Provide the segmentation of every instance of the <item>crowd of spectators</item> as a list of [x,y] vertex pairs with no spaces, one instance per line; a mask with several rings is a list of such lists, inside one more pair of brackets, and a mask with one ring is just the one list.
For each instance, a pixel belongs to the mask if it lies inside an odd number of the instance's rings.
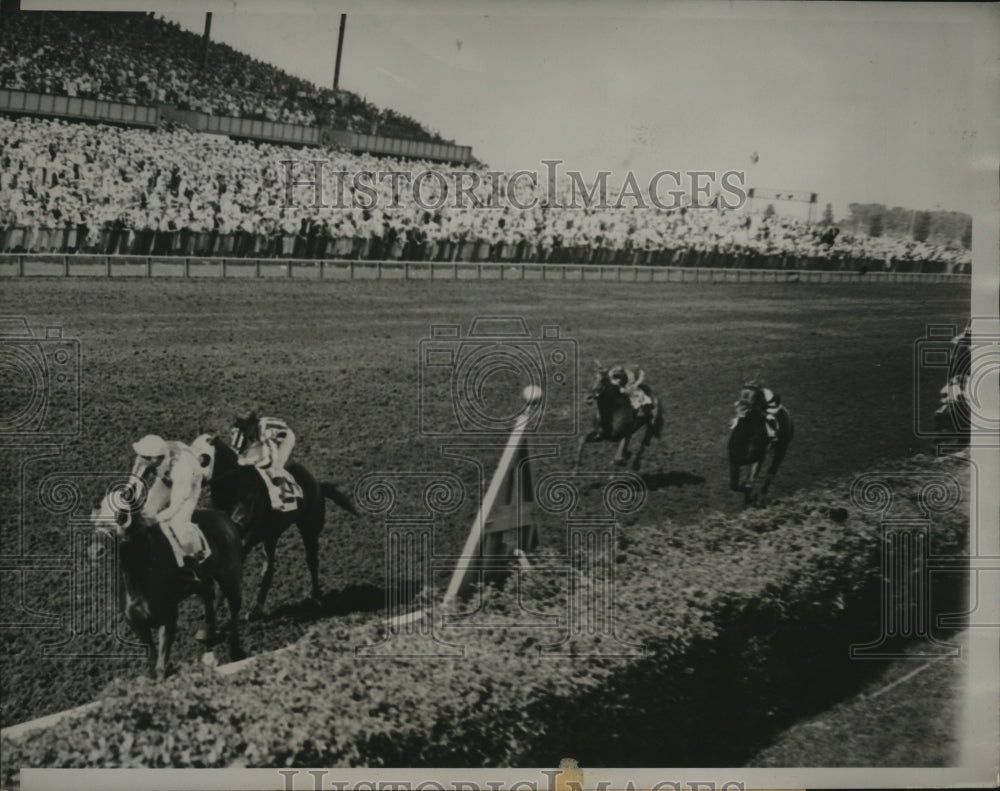
[[[741,209],[563,208],[545,203],[546,184],[516,181],[518,204],[536,204],[524,211],[507,202],[492,206],[493,186],[485,171],[474,194],[485,208],[448,200],[436,208],[437,179],[427,179],[419,202],[410,188],[393,192],[391,180],[376,181],[376,205],[363,208],[346,192],[343,208],[315,206],[315,188],[305,184],[295,188],[286,206],[287,161],[297,161],[290,173],[298,179],[309,174],[318,150],[234,141],[226,137],[192,132],[184,128],[149,130],[41,119],[0,117],[0,252],[76,252],[314,258],[377,258],[711,264],[726,259],[746,265],[794,265],[804,259],[827,262],[828,267],[854,267],[861,261],[882,269],[908,262],[937,265],[936,271],[964,271],[970,260],[968,251],[901,239],[848,234],[837,228]],[[436,170],[446,176],[455,175],[447,166],[326,150],[329,171]]]
[[352,131],[440,143],[446,141],[411,118],[389,110],[382,110],[354,93],[324,89],[219,43],[210,43],[207,68],[202,69],[203,39],[173,23],[144,13],[78,12],[36,12],[6,14],[0,27],[0,87],[145,105],[166,104],[210,114],[311,125],[319,124]]

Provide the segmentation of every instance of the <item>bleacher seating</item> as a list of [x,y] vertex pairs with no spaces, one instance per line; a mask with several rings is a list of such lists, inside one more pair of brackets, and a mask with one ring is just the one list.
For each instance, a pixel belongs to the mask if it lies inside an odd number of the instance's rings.
[[0,87],[137,104],[165,104],[209,114],[300,124],[439,143],[450,142],[405,115],[381,108],[348,91],[336,92],[317,86],[220,43],[209,43],[208,68],[202,70],[202,37],[152,14],[124,12],[28,12],[5,15],[0,30]]

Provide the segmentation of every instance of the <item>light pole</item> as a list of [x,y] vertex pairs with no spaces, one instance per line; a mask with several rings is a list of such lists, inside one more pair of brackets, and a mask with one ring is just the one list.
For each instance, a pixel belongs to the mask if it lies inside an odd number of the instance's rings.
[[339,32],[333,83],[333,89],[335,92],[339,90],[339,80],[341,61],[342,50],[346,23],[346,14],[342,13],[340,16]]

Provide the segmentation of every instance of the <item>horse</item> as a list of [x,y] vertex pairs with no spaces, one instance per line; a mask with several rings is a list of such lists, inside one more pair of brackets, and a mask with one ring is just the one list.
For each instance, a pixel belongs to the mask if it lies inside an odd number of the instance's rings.
[[968,387],[968,377],[951,377],[948,382],[940,391],[940,405],[934,415],[934,428],[937,433],[944,434],[955,434],[968,436],[971,424],[971,410],[968,399],[965,394]]
[[167,675],[170,651],[177,632],[178,611],[180,603],[192,595],[198,595],[204,604],[206,624],[195,634],[198,642],[211,643],[216,638],[215,585],[219,586],[229,607],[228,650],[231,662],[246,656],[240,644],[239,624],[242,595],[243,553],[237,528],[225,514],[215,510],[195,510],[191,519],[201,530],[211,549],[211,555],[199,566],[197,582],[183,575],[169,542],[158,523],[141,514],[142,496],[133,482],[124,489],[117,501],[111,492],[94,501],[90,519],[97,532],[114,536],[117,544],[120,569],[124,584],[124,616],[130,627],[147,647],[152,677],[162,680]]
[[321,483],[300,463],[290,463],[285,468],[302,489],[302,496],[297,498],[295,510],[284,512],[272,509],[268,488],[256,467],[239,464],[237,452],[217,435],[202,434],[192,444],[203,470],[210,491],[212,507],[221,510],[231,517],[240,533],[245,557],[258,543],[262,543],[265,551],[265,561],[256,601],[250,613],[251,618],[262,618],[266,598],[272,583],[275,567],[275,551],[279,537],[293,524],[298,528],[304,547],[311,583],[310,600],[316,605],[320,604],[321,590],[318,577],[319,535],[325,523],[326,509],[325,499],[329,499],[352,515],[358,515],[351,501],[331,483]]
[[[774,412],[777,423],[777,435],[772,442],[767,430],[767,405],[763,389],[753,384],[746,384],[741,390],[736,406],[736,415],[732,421],[728,445],[728,456],[730,471],[730,490],[744,493],[744,507],[751,505],[764,505],[769,487],[783,460],[795,432],[791,414],[783,404]],[[770,453],[770,461],[763,481],[758,488],[757,481],[759,471]]]
[[598,365],[586,402],[596,404],[592,429],[580,439],[576,459],[576,466],[580,466],[584,445],[599,441],[618,442],[615,464],[624,465],[629,457],[628,445],[630,440],[640,429],[644,429],[641,443],[634,456],[632,468],[638,472],[642,455],[652,439],[661,436],[663,421],[661,405],[648,386],[642,382],[639,386],[652,400],[651,407],[637,410],[633,407],[630,398],[610,378],[607,370]]

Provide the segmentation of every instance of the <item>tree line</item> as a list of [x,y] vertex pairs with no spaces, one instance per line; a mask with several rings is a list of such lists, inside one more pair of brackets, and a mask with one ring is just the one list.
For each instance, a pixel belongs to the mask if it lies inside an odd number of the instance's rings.
[[[911,238],[915,241],[971,249],[972,229],[972,217],[965,213],[939,210],[923,211],[899,207],[888,209],[882,204],[868,204],[850,203],[848,207],[848,216],[837,223],[842,229],[858,233],[866,233],[872,236],[888,236],[898,238]],[[832,208],[828,204],[822,220],[826,224],[832,224]]]

